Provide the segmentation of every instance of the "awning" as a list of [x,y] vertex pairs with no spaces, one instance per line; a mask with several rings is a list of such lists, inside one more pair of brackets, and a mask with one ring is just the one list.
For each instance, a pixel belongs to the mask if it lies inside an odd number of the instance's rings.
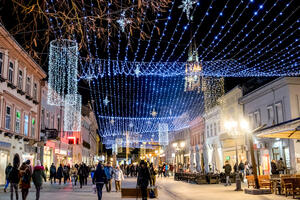
[[258,137],[265,138],[275,138],[294,139],[300,139],[300,118],[296,118],[276,125],[258,130],[256,133]]

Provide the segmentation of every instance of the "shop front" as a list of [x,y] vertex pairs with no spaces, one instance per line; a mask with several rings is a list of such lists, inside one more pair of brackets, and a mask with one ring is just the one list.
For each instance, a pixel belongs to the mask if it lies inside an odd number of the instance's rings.
[[24,151],[22,155],[21,162],[26,162],[24,161],[30,160],[31,165],[34,166],[37,158],[37,152],[38,147],[30,145],[31,144],[24,144]]
[[11,143],[0,141],[0,159],[1,157],[0,162],[0,185],[5,183],[5,170],[9,162],[10,158],[10,153]]

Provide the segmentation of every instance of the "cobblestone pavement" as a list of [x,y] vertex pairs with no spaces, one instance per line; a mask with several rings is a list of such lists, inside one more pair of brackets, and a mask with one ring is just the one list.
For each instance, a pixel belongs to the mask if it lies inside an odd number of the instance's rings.
[[[175,181],[171,178],[158,178],[157,180],[159,192],[158,191],[159,195],[158,199],[163,200],[228,200],[272,200],[293,199],[290,195],[287,199],[285,196],[273,195],[259,195],[259,196],[244,194],[244,192],[234,192],[234,185],[226,187],[220,184],[216,185],[200,185],[187,183],[179,181]],[[70,183],[60,185],[56,184],[52,185],[48,183],[44,183],[43,188],[41,194],[40,200],[97,200],[96,194],[93,193],[91,183],[81,189],[77,186],[74,191]],[[120,192],[115,192],[113,183],[113,192],[107,193],[104,186],[103,190],[103,200],[120,200],[121,196]],[[122,185],[124,187],[135,187],[136,179],[132,178],[126,178]],[[0,200],[10,200],[10,193],[4,193],[1,186],[0,196]],[[34,186],[30,189],[30,193],[27,200],[35,200],[35,191]],[[19,199],[21,199],[21,194],[19,191]]]

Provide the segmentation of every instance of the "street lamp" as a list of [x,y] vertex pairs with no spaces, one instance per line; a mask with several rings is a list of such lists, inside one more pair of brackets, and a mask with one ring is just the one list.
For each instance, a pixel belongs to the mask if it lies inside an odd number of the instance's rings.
[[[224,127],[229,131],[231,135],[236,136],[240,135],[239,134],[238,131],[245,130],[243,131],[248,131],[249,129],[249,125],[247,121],[243,119],[238,122],[234,120],[230,120],[225,122]],[[242,191],[241,186],[241,182],[238,169],[238,154],[237,139],[235,140],[236,152],[236,171],[237,169],[236,178],[236,187],[235,191]]]

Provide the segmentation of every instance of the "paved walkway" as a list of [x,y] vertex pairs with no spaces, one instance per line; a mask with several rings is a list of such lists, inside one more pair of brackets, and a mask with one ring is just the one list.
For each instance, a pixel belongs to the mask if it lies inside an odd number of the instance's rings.
[[[292,199],[291,196],[287,198],[284,196],[272,195],[262,195],[256,196],[245,194],[242,192],[234,192],[234,185],[226,187],[222,185],[200,185],[187,183],[179,181],[175,181],[171,178],[159,178],[157,179],[159,191],[159,198],[157,199],[164,200],[226,200],[273,200]],[[77,185],[74,192],[70,183],[63,185],[44,183],[42,192],[40,200],[97,200],[96,194],[93,193],[91,184],[90,182],[88,186],[84,186],[81,190]],[[111,193],[107,193],[104,186],[103,193],[103,200],[120,200],[121,196],[120,192],[115,192],[113,182],[113,190]],[[126,178],[122,185],[125,187],[135,187],[136,182],[136,178]],[[4,193],[1,187],[0,200],[10,200],[10,193]],[[35,190],[32,186],[29,196],[27,200],[35,200]],[[21,194],[19,191],[19,199],[21,199]]]

